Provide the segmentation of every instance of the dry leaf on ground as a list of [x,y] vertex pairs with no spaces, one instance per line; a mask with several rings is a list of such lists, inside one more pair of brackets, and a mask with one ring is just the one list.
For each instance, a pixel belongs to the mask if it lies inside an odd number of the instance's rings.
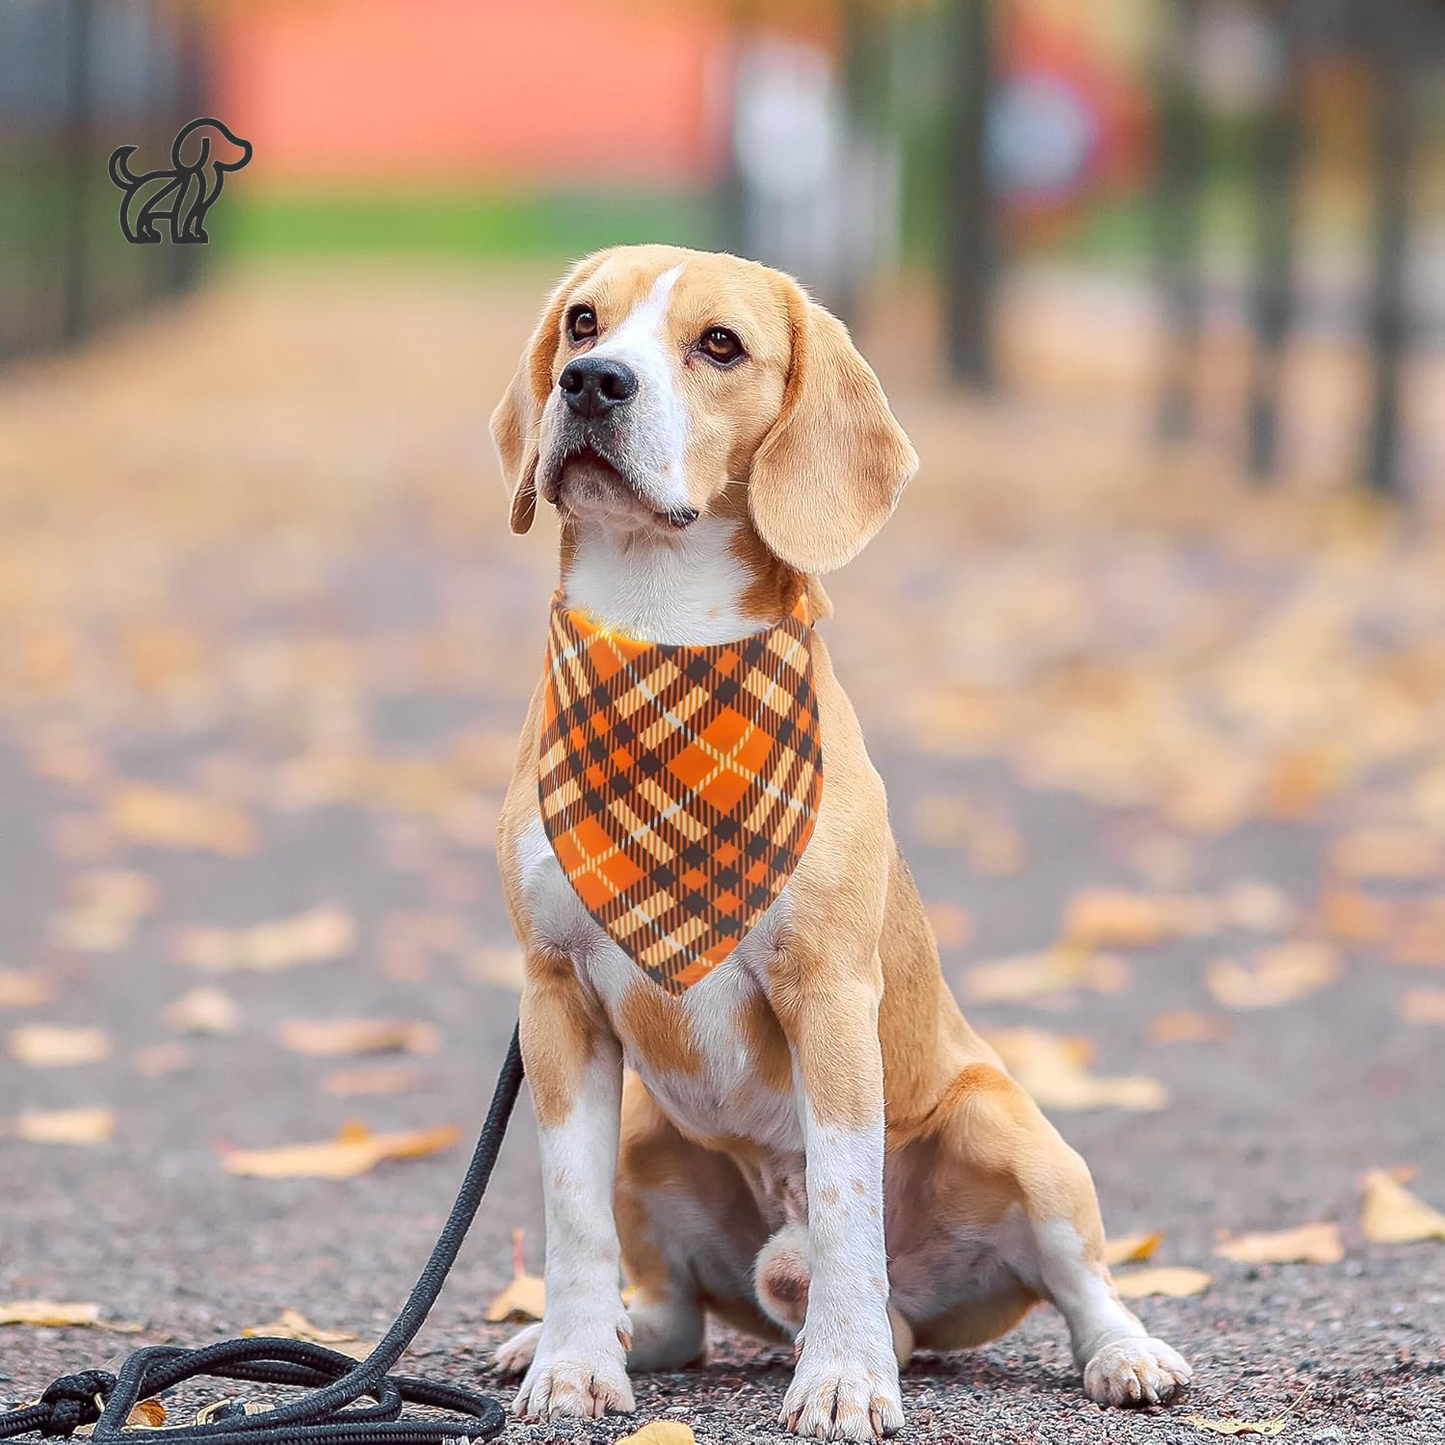
[[1211,992],[1220,1003],[1236,1011],[1275,1007],[1307,997],[1336,980],[1343,970],[1338,951],[1332,945],[1304,940],[1297,940],[1259,950],[1248,963],[1230,959],[1217,959],[1206,969],[1206,982]]
[[103,1107],[29,1111],[19,1114],[9,1125],[8,1130],[15,1138],[28,1142],[49,1144],[86,1145],[105,1142],[114,1136],[116,1119],[113,1110]]
[[373,1347],[361,1341],[359,1335],[353,1332],[324,1330],[316,1326],[297,1310],[286,1307],[278,1319],[242,1329],[240,1334],[245,1337],[268,1337],[299,1340],[325,1345],[358,1360],[367,1359]]
[[1445,989],[1433,988],[1420,988],[1407,991],[1399,1000],[1399,1015],[1407,1022],[1445,1025]]
[[71,885],[72,906],[53,921],[52,930],[57,942],[64,947],[80,952],[103,953],[116,951],[129,941],[138,920],[156,911],[160,903],[160,892],[155,880],[140,871],[122,869],[102,869],[80,874]]
[[515,989],[521,989],[524,976],[524,963],[521,950],[513,947],[483,947],[475,950],[467,957],[466,970],[469,976],[489,985]]
[[960,947],[966,945],[973,936],[974,926],[970,915],[963,909],[955,904],[940,902],[925,904],[925,911],[941,948]]
[[1232,1027],[1228,1019],[1222,1016],[1192,1011],[1175,1011],[1154,1016],[1150,1023],[1148,1037],[1151,1043],[1161,1044],[1221,1041],[1231,1036]]
[[1395,1171],[1375,1170],[1365,1175],[1361,1227],[1367,1239],[1379,1243],[1412,1243],[1427,1240],[1445,1240],[1445,1216],[1404,1188],[1402,1178],[1410,1178],[1412,1171]]
[[162,1017],[168,1025],[184,1032],[198,1034],[228,1034],[236,1032],[241,1023],[241,1012],[235,999],[216,987],[200,986],[189,991],[164,1009]]
[[1202,1270],[1185,1266],[1160,1266],[1114,1274],[1113,1281],[1121,1298],[1131,1299],[1152,1296],[1185,1297],[1200,1293],[1212,1283],[1212,1276]]
[[195,928],[179,931],[174,942],[175,955],[181,962],[209,971],[242,970],[272,971],[300,964],[331,961],[349,954],[355,946],[357,930],[351,915],[337,908],[319,907],[296,916],[241,929]]
[[153,1078],[176,1072],[189,1066],[191,1062],[191,1052],[186,1045],[177,1041],[168,1041],[137,1050],[131,1060],[137,1073],[144,1077]]
[[962,987],[967,998],[980,1003],[1016,1002],[1077,989],[1115,993],[1129,986],[1131,976],[1130,965],[1120,957],[1062,949],[983,962],[965,969]]
[[1206,901],[1179,895],[1152,895],[1111,888],[1091,888],[1078,893],[1066,908],[1062,928],[1062,941],[1080,947],[1147,947],[1187,933],[1199,931],[1205,924]]
[[51,1001],[55,994],[50,980],[36,970],[17,970],[0,968],[0,1008],[27,1008],[40,1006]]
[[485,1317],[488,1322],[519,1321],[541,1319],[544,1313],[545,1299],[544,1279],[526,1271],[523,1255],[523,1230],[515,1229],[512,1235],[512,1248],[513,1278],[505,1288],[495,1296],[488,1306]]
[[413,1091],[424,1087],[427,1082],[426,1076],[411,1067],[393,1064],[385,1064],[333,1070],[322,1077],[320,1086],[323,1092],[334,1097],[350,1097],[391,1094]]
[[1265,1421],[1251,1421],[1235,1417],[1219,1418],[1208,1418],[1198,1415],[1190,1415],[1183,1418],[1200,1429],[1224,1436],[1234,1437],[1253,1436],[1276,1436],[1284,1430],[1287,1422],[1284,1416]]
[[1086,1068],[1094,1050],[1088,1040],[1078,1037],[1061,1037],[1033,1027],[991,1031],[985,1037],[998,1051],[1010,1073],[1041,1107],[1071,1110],[1114,1108],[1136,1111],[1151,1111],[1165,1107],[1169,1094],[1159,1081],[1144,1075],[1096,1076]]
[[108,801],[108,819],[116,833],[129,841],[145,845],[208,851],[229,857],[247,856],[256,850],[259,830],[248,814],[225,803],[153,784],[127,783],[116,788]]
[[1346,834],[1337,840],[1330,853],[1330,864],[1338,872],[1352,877],[1385,880],[1412,880],[1445,875],[1445,840],[1425,830],[1393,827],[1368,827]]
[[1106,1240],[1104,1252],[1105,1261],[1110,1267],[1126,1263],[1143,1262],[1151,1258],[1165,1237],[1161,1231]]
[[680,1421],[652,1421],[637,1431],[619,1439],[616,1445],[695,1445],[696,1437],[691,1427]]
[[287,1048],[300,1053],[317,1056],[395,1052],[436,1053],[441,1045],[440,1033],[433,1023],[420,1020],[397,1019],[341,1018],[328,1020],[296,1020],[283,1023],[280,1030],[280,1042]]
[[349,1179],[365,1173],[382,1161],[419,1158],[450,1148],[460,1135],[456,1125],[383,1134],[372,1134],[363,1126],[347,1125],[335,1139],[255,1150],[229,1150],[224,1152],[224,1166],[231,1174],[268,1179],[305,1178]]
[[163,1404],[156,1398],[139,1401],[129,1413],[125,1422],[126,1426],[147,1429],[158,1429],[165,1425],[167,1418],[167,1413]]
[[1335,1263],[1344,1257],[1344,1248],[1338,1224],[1331,1222],[1314,1222],[1281,1231],[1251,1233],[1222,1240],[1216,1249],[1217,1255],[1242,1263]]
[[73,1066],[100,1061],[111,1053],[111,1038],[103,1028],[46,1024],[31,1024],[12,1029],[8,1041],[9,1053],[18,1061],[36,1068]]
[[93,1302],[56,1302],[38,1299],[23,1299],[0,1304],[0,1325],[25,1325],[50,1328],[81,1327],[95,1327],[122,1333],[136,1333],[143,1327],[137,1323],[104,1321],[100,1317],[100,1306]]

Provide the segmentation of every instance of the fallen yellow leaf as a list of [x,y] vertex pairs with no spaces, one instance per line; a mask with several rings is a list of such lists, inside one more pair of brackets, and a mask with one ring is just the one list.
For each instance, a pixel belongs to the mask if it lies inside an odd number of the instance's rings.
[[64,1067],[94,1062],[106,1058],[111,1050],[111,1040],[104,1029],[92,1027],[78,1027],[49,1024],[31,1024],[12,1029],[8,1041],[9,1052],[16,1060],[33,1067]]
[[294,917],[240,929],[199,928],[184,930],[175,937],[174,950],[179,961],[209,971],[242,970],[272,971],[300,964],[332,961],[351,953],[356,941],[356,926],[350,914],[335,908],[319,907]]
[[679,1421],[652,1421],[639,1430],[621,1438],[616,1445],[695,1445],[696,1438],[691,1426]]
[[1236,1011],[1275,1007],[1304,998],[1339,978],[1342,968],[1339,952],[1331,945],[1302,939],[1259,950],[1248,963],[1223,958],[1210,964],[1206,971],[1206,982],[1211,992],[1220,1003]]
[[1380,1243],[1410,1243],[1428,1240],[1445,1240],[1445,1216],[1405,1189],[1396,1173],[1375,1169],[1365,1176],[1361,1228],[1367,1239]]
[[1399,1007],[1400,1016],[1408,1022],[1445,1025],[1445,989],[1433,988],[1416,988],[1408,991],[1401,997]]
[[1411,880],[1445,875],[1445,841],[1425,830],[1392,827],[1369,827],[1348,833],[1337,840],[1330,853],[1330,863],[1336,871],[1353,877],[1386,880]]
[[167,1415],[164,1405],[157,1399],[147,1399],[137,1403],[128,1414],[125,1424],[130,1427],[145,1429],[158,1429],[165,1425]]
[[131,1059],[136,1072],[144,1077],[160,1077],[188,1067],[191,1061],[191,1053],[186,1045],[177,1041],[168,1041],[137,1050]]
[[17,1116],[10,1127],[14,1137],[32,1143],[84,1145],[106,1142],[114,1136],[115,1116],[110,1108],[95,1107],[44,1111],[28,1111]]
[[0,1304],[0,1325],[25,1325],[44,1328],[95,1327],[122,1333],[136,1333],[143,1327],[139,1323],[109,1322],[100,1319],[100,1306],[93,1302],[55,1302],[38,1299],[23,1299]]
[[1224,1040],[1230,1036],[1232,1028],[1228,1020],[1221,1016],[1189,1011],[1177,1011],[1157,1015],[1151,1021],[1148,1032],[1149,1041],[1153,1043],[1207,1042]]
[[1131,974],[1129,964],[1119,957],[1062,949],[984,962],[964,970],[963,987],[967,998],[980,1003],[1015,1002],[1076,989],[1115,993],[1129,985]]
[[1144,1075],[1102,1076],[1092,1075],[1086,1067],[1093,1050],[1087,1039],[1058,1036],[1031,1027],[992,1031],[986,1037],[999,1053],[1011,1074],[1041,1107],[1068,1110],[1117,1108],[1134,1111],[1153,1111],[1164,1107],[1168,1101],[1168,1093],[1159,1081]]
[[436,1053],[441,1045],[440,1033],[434,1025],[422,1020],[392,1019],[342,1018],[329,1020],[291,1021],[281,1025],[280,1036],[282,1044],[293,1051],[314,1056],[391,1052]]
[[1333,1222],[1315,1222],[1280,1231],[1252,1233],[1224,1239],[1215,1250],[1218,1255],[1242,1263],[1335,1263],[1344,1257],[1344,1249],[1338,1225]]
[[474,951],[468,958],[466,968],[470,976],[489,985],[514,989],[521,989],[524,976],[524,960],[520,949],[512,948],[484,947]]
[[231,1150],[225,1153],[224,1166],[229,1173],[250,1177],[274,1179],[295,1178],[351,1178],[366,1173],[381,1161],[420,1158],[451,1147],[460,1135],[455,1125],[386,1134],[371,1134],[351,1124],[335,1139],[255,1150]]
[[1081,947],[1146,947],[1199,929],[1202,923],[1201,900],[1180,896],[1157,896],[1110,888],[1085,889],[1075,896],[1066,910],[1062,928],[1063,941]]
[[1287,1422],[1285,1418],[1280,1417],[1266,1421],[1252,1421],[1234,1417],[1212,1419],[1197,1415],[1188,1415],[1185,1420],[1200,1429],[1224,1436],[1236,1437],[1245,1436],[1275,1436],[1283,1431]]
[[152,784],[125,783],[114,790],[108,804],[108,820],[116,833],[132,842],[150,846],[210,851],[228,857],[247,856],[256,850],[259,832],[249,815],[225,803]]
[[411,1091],[423,1087],[426,1081],[423,1075],[411,1067],[390,1064],[332,1070],[321,1079],[321,1091],[335,1097],[348,1097],[389,1094]]
[[523,1230],[515,1229],[512,1234],[513,1278],[505,1288],[495,1296],[488,1306],[485,1317],[489,1323],[542,1319],[545,1305],[545,1284],[542,1277],[526,1272],[523,1255]]
[[939,945],[944,948],[960,947],[968,943],[973,934],[973,921],[966,911],[954,904],[936,902],[925,905],[925,911],[932,926]]
[[202,986],[189,991],[164,1009],[162,1016],[168,1025],[184,1032],[198,1034],[232,1034],[240,1027],[241,1015],[239,1007],[233,998],[218,988]]
[[1127,1263],[1144,1262],[1151,1258],[1164,1238],[1162,1231],[1107,1240],[1104,1251],[1105,1262],[1111,1266]]
[[286,1308],[278,1319],[242,1329],[241,1334],[246,1337],[268,1337],[301,1340],[325,1345],[359,1360],[367,1359],[373,1347],[365,1342],[354,1332],[324,1330],[316,1326],[297,1310]]
[[0,1008],[27,1008],[39,1006],[51,1001],[53,997],[53,988],[49,980],[38,971],[25,971],[0,968]]
[[1212,1276],[1196,1268],[1181,1266],[1161,1266],[1119,1273],[1114,1276],[1114,1284],[1120,1296],[1129,1299],[1151,1296],[1186,1297],[1200,1293],[1212,1283]]

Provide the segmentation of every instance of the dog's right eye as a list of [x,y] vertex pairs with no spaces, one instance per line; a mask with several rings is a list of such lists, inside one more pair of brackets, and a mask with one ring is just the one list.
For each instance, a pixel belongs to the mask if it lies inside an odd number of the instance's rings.
[[567,332],[570,342],[576,343],[594,338],[597,334],[598,328],[596,313],[590,306],[576,306],[568,313]]

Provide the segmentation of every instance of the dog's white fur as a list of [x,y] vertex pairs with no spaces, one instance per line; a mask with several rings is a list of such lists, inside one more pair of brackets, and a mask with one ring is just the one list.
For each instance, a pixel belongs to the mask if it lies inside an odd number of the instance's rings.
[[[797,1434],[856,1439],[892,1434],[903,1424],[897,1370],[916,1342],[940,1349],[979,1342],[1006,1328],[1039,1298],[1062,1310],[1088,1395],[1109,1404],[1165,1401],[1190,1370],[1118,1300],[1101,1257],[1102,1233],[1087,1171],[956,1012],[907,873],[892,856],[881,792],[820,640],[815,643],[826,778],[820,827],[794,879],[729,960],[675,1000],[664,998],[586,912],[553,856],[537,810],[535,698],[501,824],[499,855],[527,965],[522,1032],[539,1119],[547,1225],[547,1315],[498,1351],[500,1367],[526,1371],[513,1409],[546,1418],[633,1408],[627,1369],[677,1367],[701,1354],[708,1308],[757,1333],[794,1340],[799,1359],[780,1417]],[[555,293],[494,422],[519,530],[530,524],[539,473],[563,514],[566,601],[625,633],[669,643],[713,643],[758,629],[804,586],[827,609],[813,567],[846,559],[885,517],[913,462],[873,378],[840,329],[783,278],[744,262],[663,248],[630,248],[588,259]],[[575,349],[624,360],[639,378],[638,395],[616,424],[614,481],[568,473],[566,419],[555,379]],[[717,319],[747,326],[749,376],[712,376],[688,339]],[[808,466],[868,469],[874,458],[895,481],[854,497],[848,477],[810,498]],[[805,356],[813,393],[831,401],[802,443],[776,434],[798,401]],[[563,317],[573,295],[596,307],[600,330],[590,347],[569,346]],[[639,1287],[629,1318],[618,1289],[623,1258]],[[788,496],[775,475],[790,443],[798,453],[786,475],[805,495]],[[702,514],[681,531],[662,518],[687,506]]]

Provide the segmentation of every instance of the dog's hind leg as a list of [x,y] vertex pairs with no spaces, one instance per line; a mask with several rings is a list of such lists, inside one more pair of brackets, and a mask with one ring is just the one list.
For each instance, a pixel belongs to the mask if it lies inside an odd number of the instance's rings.
[[1103,1255],[1104,1233],[1093,1182],[1084,1161],[1061,1137],[1022,1088],[1000,1070],[980,1062],[964,1068],[950,1091],[944,1147],[977,1176],[974,1193],[983,1188],[1021,1208],[1025,1226],[1014,1244],[1005,1246],[1008,1265],[1021,1284],[1020,1305],[1033,1293],[1052,1302],[1064,1316],[1086,1394],[1096,1402],[1113,1405],[1158,1404],[1168,1400],[1190,1379],[1190,1367],[1170,1346],[1154,1338],[1118,1297]]

